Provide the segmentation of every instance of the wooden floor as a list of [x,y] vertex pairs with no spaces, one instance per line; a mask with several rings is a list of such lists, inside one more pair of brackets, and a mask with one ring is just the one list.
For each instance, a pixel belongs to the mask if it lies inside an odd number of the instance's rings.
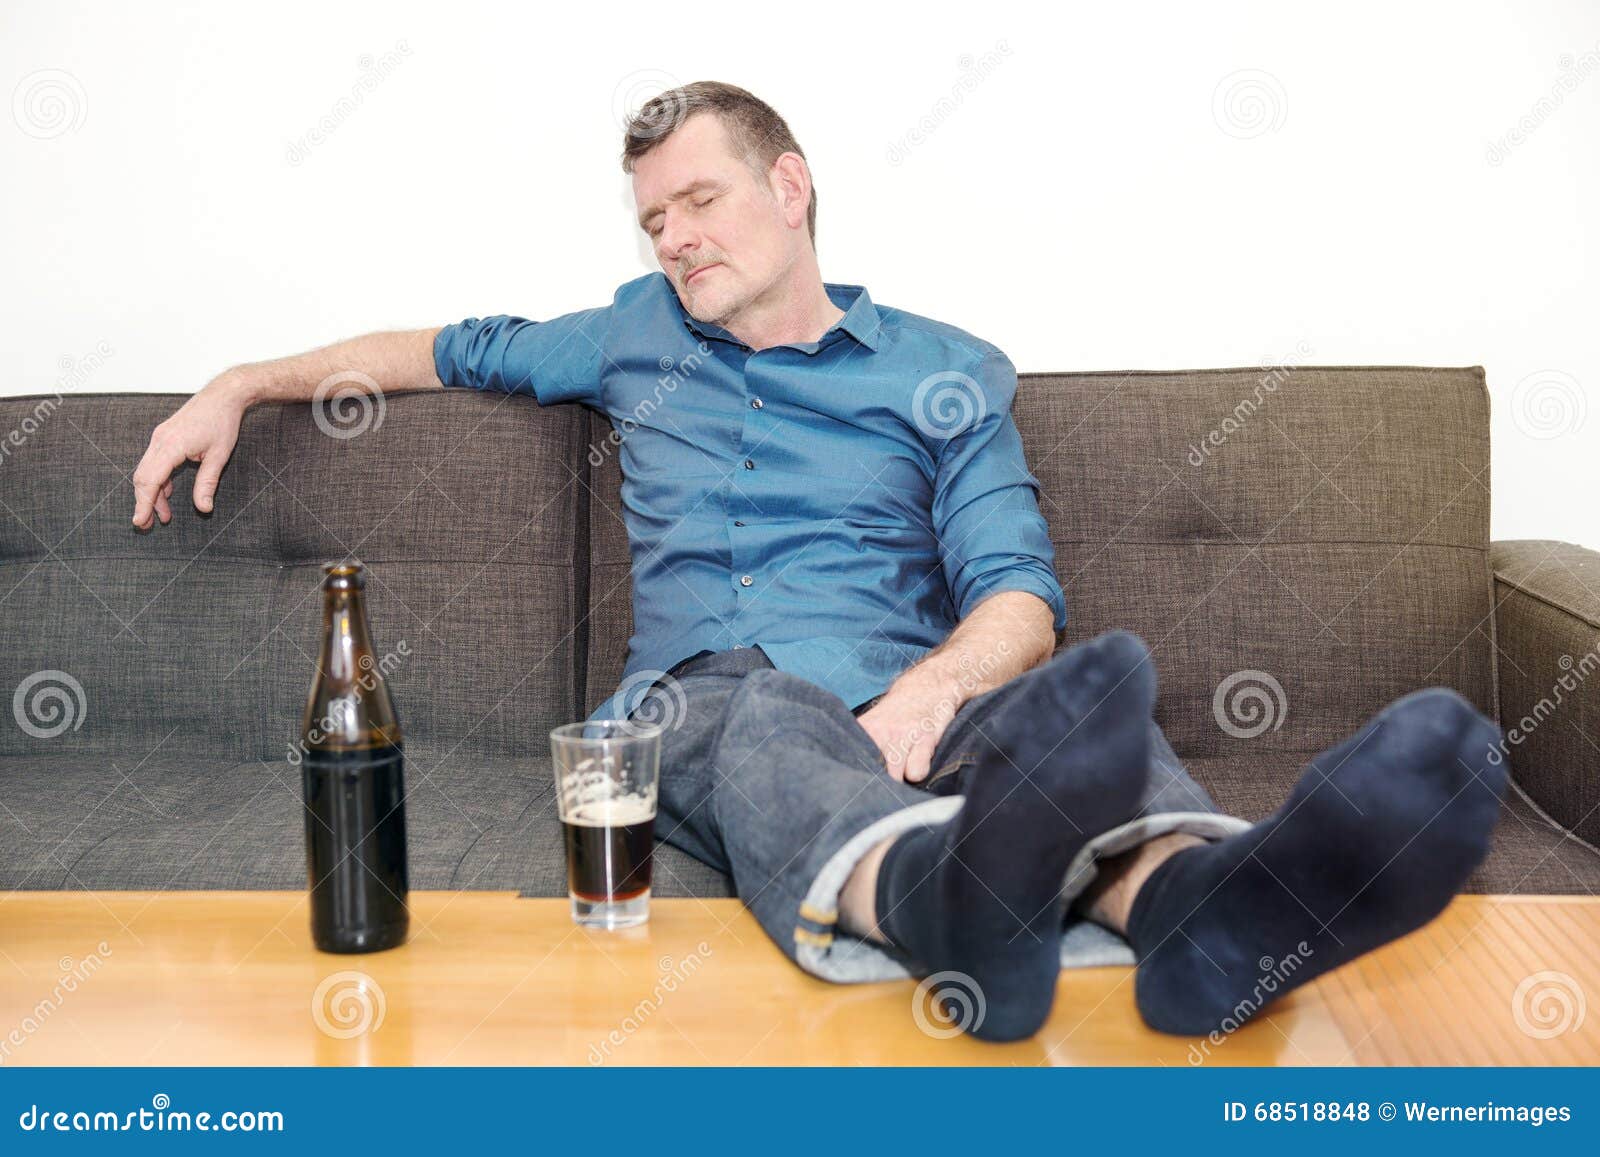
[[311,949],[301,893],[11,893],[0,896],[0,1064],[997,1064],[1126,1065],[1600,1064],[1600,1012],[1586,1007],[1600,992],[1600,898],[1463,897],[1427,929],[1299,990],[1220,1043],[1163,1036],[1144,1029],[1135,1012],[1129,968],[1063,972],[1053,1017],[1035,1039],[994,1047],[961,1035],[944,1039],[912,982],[834,987],[790,966],[736,901],[657,900],[648,927],[610,934],[576,929],[563,901],[524,900],[502,893],[415,893],[413,937],[400,950],[360,957],[322,956]]

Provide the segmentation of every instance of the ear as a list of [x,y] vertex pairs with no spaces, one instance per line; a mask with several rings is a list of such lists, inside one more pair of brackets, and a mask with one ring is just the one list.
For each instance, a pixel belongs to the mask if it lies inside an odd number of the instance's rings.
[[782,211],[787,225],[791,228],[805,228],[812,191],[811,180],[807,163],[798,153],[786,152],[775,161],[769,173],[769,182],[772,192]]

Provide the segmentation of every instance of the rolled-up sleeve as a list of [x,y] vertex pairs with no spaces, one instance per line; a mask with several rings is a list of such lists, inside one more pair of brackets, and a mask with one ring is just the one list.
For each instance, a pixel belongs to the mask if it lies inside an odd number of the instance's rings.
[[576,402],[599,406],[605,341],[610,323],[610,306],[573,313],[541,322],[505,315],[468,319],[442,328],[434,340],[433,351],[437,375],[446,388],[466,388],[532,395],[541,404]]
[[1038,484],[1026,465],[1021,439],[1010,412],[1017,384],[1015,367],[998,351],[986,355],[970,377],[954,375],[948,386],[971,393],[973,405],[965,413],[971,416],[937,444],[937,465],[932,513],[939,542],[942,566],[958,617],[964,619],[983,598],[1000,591],[1024,591],[1035,594],[1051,607],[1056,631],[1067,624],[1065,597],[1054,572],[1054,551],[1038,503]]

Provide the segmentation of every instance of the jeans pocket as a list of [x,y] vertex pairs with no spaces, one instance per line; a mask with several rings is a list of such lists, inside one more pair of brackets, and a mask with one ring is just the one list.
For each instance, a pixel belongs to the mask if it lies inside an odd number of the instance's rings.
[[927,777],[920,786],[931,793],[940,795],[955,794],[960,790],[960,769],[977,762],[977,755],[963,754],[947,760]]

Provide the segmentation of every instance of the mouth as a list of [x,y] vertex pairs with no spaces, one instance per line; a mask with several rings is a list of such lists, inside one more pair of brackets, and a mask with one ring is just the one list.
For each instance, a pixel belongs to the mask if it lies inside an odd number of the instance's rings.
[[709,263],[698,267],[685,278],[684,284],[687,285],[691,283],[707,271],[720,267],[720,263]]

